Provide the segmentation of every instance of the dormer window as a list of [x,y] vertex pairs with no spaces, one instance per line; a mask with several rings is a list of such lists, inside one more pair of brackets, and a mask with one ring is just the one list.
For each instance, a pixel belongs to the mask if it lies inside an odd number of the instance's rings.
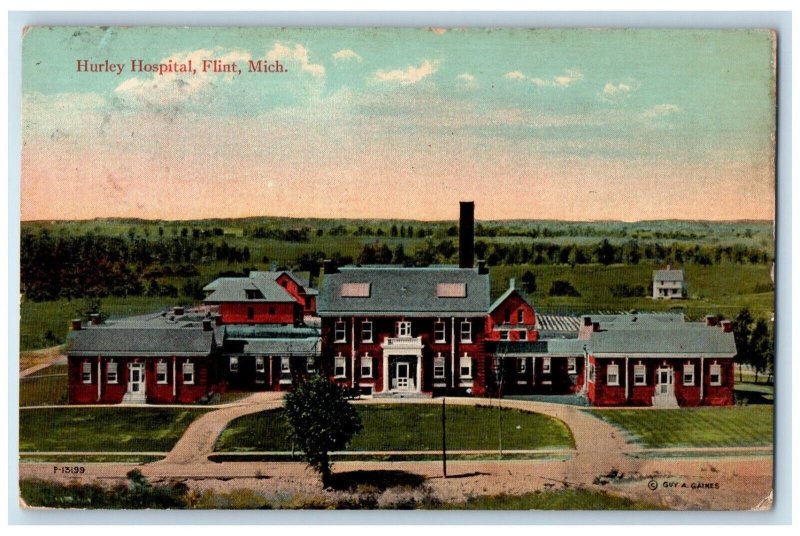
[[259,299],[261,297],[261,293],[256,289],[246,289],[245,291],[246,299],[251,300]]

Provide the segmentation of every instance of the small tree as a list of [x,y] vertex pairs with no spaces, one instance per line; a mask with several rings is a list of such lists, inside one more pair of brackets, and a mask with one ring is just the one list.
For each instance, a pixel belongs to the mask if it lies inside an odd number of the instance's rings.
[[344,449],[355,434],[362,429],[361,419],[353,405],[348,402],[342,389],[317,373],[286,396],[284,407],[291,429],[291,439],[302,451],[309,466],[320,473],[323,487],[329,487],[331,473],[329,451]]
[[528,269],[522,276],[522,282],[523,288],[527,294],[531,294],[535,293],[537,289],[537,283],[535,274]]

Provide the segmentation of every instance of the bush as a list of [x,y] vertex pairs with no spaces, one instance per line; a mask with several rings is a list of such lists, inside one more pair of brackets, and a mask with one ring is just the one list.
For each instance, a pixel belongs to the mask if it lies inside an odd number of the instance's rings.
[[630,297],[646,297],[646,289],[640,285],[633,286],[626,283],[611,285],[609,289],[612,296],[625,298]]
[[561,280],[555,280],[552,284],[549,291],[549,296],[561,296],[578,297],[581,295],[577,290],[569,281]]

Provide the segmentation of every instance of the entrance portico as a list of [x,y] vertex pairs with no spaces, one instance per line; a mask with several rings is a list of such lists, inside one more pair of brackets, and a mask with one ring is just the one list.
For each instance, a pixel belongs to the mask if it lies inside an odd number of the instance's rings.
[[387,337],[381,346],[383,355],[383,392],[421,392],[422,384],[422,344],[421,337]]

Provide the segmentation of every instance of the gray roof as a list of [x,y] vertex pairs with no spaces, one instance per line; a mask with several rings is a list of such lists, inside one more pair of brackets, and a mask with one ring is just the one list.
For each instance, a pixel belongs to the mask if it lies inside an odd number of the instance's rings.
[[69,333],[67,354],[81,356],[113,355],[126,356],[137,356],[158,355],[162,356],[185,355],[205,356],[210,354],[214,341],[214,332],[185,327],[177,329],[145,327],[141,328],[129,327],[91,327]]
[[230,350],[226,353],[257,355],[288,356],[316,356],[320,354],[321,344],[321,339],[317,337],[310,338],[296,338],[292,339],[274,338],[268,338],[246,339],[242,340],[241,352],[237,345],[237,351]]
[[575,339],[551,339],[547,340],[527,341],[487,341],[485,344],[488,352],[496,351],[498,355],[506,357],[551,356],[573,356],[578,357],[583,355],[583,349],[587,341],[583,341]]
[[320,336],[320,330],[316,328],[304,326],[260,325],[246,325],[233,324],[224,326],[227,339],[273,338],[283,338],[288,339],[318,337]]
[[654,270],[654,280],[659,281],[684,281],[684,274],[682,269],[674,269],[672,270]]
[[587,344],[591,353],[596,354],[649,354],[655,356],[662,356],[686,354],[732,356],[737,353],[733,332],[725,332],[719,327],[708,327],[700,323],[694,324],[686,323],[684,324],[674,324],[670,327],[650,325],[627,329],[615,329],[603,330],[601,324],[601,331],[591,333],[589,341],[581,341]]
[[[237,302],[262,303],[288,303],[296,301],[294,297],[272,279],[267,277],[242,278],[220,278],[215,281],[214,290],[204,301],[208,303]],[[247,298],[247,291],[253,291],[257,293],[258,298],[252,299]]]
[[[490,303],[490,284],[488,274],[479,274],[476,269],[467,269],[454,266],[440,266],[420,268],[412,268],[392,266],[368,266],[364,267],[342,267],[339,272],[325,275],[319,297],[318,312],[320,316],[333,316],[343,314],[401,314],[405,316],[447,314],[462,316],[481,314],[485,315]],[[465,283],[466,292],[465,297],[437,297],[437,285],[441,283]],[[341,297],[341,286],[345,283],[370,283],[369,295],[365,297]]]
[[531,306],[533,306],[527,294],[522,291],[522,290],[514,288],[509,288],[490,306],[489,311],[490,313],[498,307],[507,299],[512,295],[516,293],[526,303]]
[[537,330],[542,331],[563,332],[574,333],[577,337],[577,332],[580,325],[580,317],[563,315],[537,314],[536,317],[536,326]]
[[629,329],[642,326],[646,326],[652,329],[668,329],[687,325],[683,313],[627,313],[629,314],[606,315],[584,315],[590,317],[592,322],[598,322],[601,329]]

